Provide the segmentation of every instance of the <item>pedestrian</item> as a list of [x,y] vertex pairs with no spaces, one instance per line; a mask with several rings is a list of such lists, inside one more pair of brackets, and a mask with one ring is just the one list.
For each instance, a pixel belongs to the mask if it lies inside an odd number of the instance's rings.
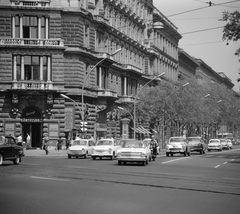
[[30,149],[31,147],[31,141],[30,143],[31,139],[29,133],[27,133],[27,138],[26,139],[27,145],[27,149]]
[[62,149],[63,141],[61,137],[59,137],[57,144],[57,150],[60,156]]
[[49,153],[49,147],[48,149],[49,145],[49,139],[47,135],[46,135],[44,139],[44,144],[43,148],[45,151],[47,156]]
[[17,142],[18,146],[23,146],[23,141],[21,133],[17,138]]

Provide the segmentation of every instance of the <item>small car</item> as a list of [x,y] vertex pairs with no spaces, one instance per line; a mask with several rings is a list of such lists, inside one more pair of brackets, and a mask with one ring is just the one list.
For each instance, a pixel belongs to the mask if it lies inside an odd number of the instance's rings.
[[14,164],[19,164],[19,162],[21,162],[23,156],[25,156],[24,153],[23,147],[22,146],[18,146],[16,141],[14,137],[10,136],[0,136],[0,165],[4,164],[3,163],[3,161],[13,161]]
[[191,152],[199,152],[201,154],[205,154],[206,149],[206,145],[203,140],[202,137],[196,136],[194,137],[188,137],[187,140],[188,138],[188,143],[191,147]]
[[117,143],[113,138],[107,138],[105,139],[100,139],[93,148],[91,157],[92,157],[93,160],[97,160],[95,159],[98,158],[101,160],[104,156],[106,158],[110,158],[112,160],[116,158],[117,152],[120,147]]
[[222,151],[222,145],[220,139],[210,139],[209,141],[207,150],[209,151],[214,150]]
[[132,162],[141,163],[144,167],[150,160],[151,162],[151,152],[149,143],[146,141],[141,141],[133,139],[129,140],[123,140],[122,145],[122,147],[118,150],[117,155],[118,165],[120,165],[123,163],[125,164],[129,162],[134,163]]
[[221,144],[222,146],[222,150],[225,150],[223,149],[228,150],[229,150],[228,142],[227,139],[220,139]]
[[190,156],[191,154],[191,147],[188,143],[187,139],[185,137],[181,137],[181,136],[179,137],[170,137],[169,141],[166,146],[166,156],[172,155],[170,156],[172,156],[177,153],[182,154],[184,154],[184,156]]
[[88,158],[86,157],[91,156],[93,147],[94,146],[94,142],[92,140],[88,139],[76,139],[78,140],[74,140],[67,150],[67,154],[69,159],[72,157],[76,157],[77,158],[81,157]]

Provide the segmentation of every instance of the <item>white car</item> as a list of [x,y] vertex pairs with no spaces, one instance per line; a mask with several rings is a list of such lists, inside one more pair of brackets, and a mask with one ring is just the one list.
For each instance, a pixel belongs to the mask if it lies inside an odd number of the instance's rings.
[[222,151],[222,147],[220,139],[210,139],[208,145],[208,151],[215,150]]
[[169,156],[169,153],[172,156],[177,153],[184,154],[184,156],[190,156],[191,154],[191,147],[188,143],[187,139],[184,137],[170,137],[168,144],[166,146],[166,156]]
[[128,140],[124,141],[123,139],[122,147],[123,148],[119,149],[117,155],[118,165],[121,165],[122,163],[126,164],[128,162],[140,162],[144,167],[151,159],[151,152],[149,144],[147,141],[141,141],[143,142],[136,140]]
[[117,152],[120,147],[115,141],[114,139],[110,138],[108,139],[100,139],[93,148],[92,153],[92,159],[94,160],[98,157],[100,159],[102,159],[104,157],[110,158],[112,160],[116,158],[116,156]]
[[70,146],[67,151],[68,158],[75,157],[77,158],[82,157],[86,158],[92,154],[92,149],[94,145],[94,142],[92,140],[88,139],[81,139],[77,140],[74,140],[72,144]]

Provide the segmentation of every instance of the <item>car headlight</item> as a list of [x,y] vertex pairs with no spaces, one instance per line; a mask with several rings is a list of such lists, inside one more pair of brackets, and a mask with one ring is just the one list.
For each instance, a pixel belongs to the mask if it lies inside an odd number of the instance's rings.
[[140,156],[141,157],[145,157],[145,153],[141,153]]
[[109,155],[110,154],[112,153],[112,149],[110,147],[108,150]]
[[117,156],[121,156],[121,152],[119,152],[118,151]]
[[82,149],[82,153],[85,153],[86,150],[83,148]]

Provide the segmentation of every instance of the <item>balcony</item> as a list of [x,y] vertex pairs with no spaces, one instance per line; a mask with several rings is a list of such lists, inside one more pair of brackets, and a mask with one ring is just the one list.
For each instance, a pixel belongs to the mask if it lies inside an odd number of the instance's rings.
[[14,81],[12,84],[12,89],[17,90],[53,90],[53,83],[51,82],[35,81],[28,81],[24,80],[26,81]]
[[105,97],[117,99],[118,97],[117,92],[113,91],[112,91],[109,89],[103,89],[99,88],[97,91],[98,98],[99,97]]
[[50,0],[35,0],[37,1],[29,0],[11,0],[11,5],[13,6],[17,6],[32,7],[50,7]]
[[64,45],[63,40],[59,39],[42,39],[24,38],[0,38],[0,46],[4,46],[2,45],[9,46],[28,46],[51,47],[63,47]]
[[141,71],[143,70],[133,65],[129,64],[123,64],[122,67],[122,69],[126,70],[130,70],[135,71],[139,73],[144,73]]
[[119,102],[124,103],[133,103],[135,101],[135,97],[132,95],[121,95],[123,96],[119,96]]

